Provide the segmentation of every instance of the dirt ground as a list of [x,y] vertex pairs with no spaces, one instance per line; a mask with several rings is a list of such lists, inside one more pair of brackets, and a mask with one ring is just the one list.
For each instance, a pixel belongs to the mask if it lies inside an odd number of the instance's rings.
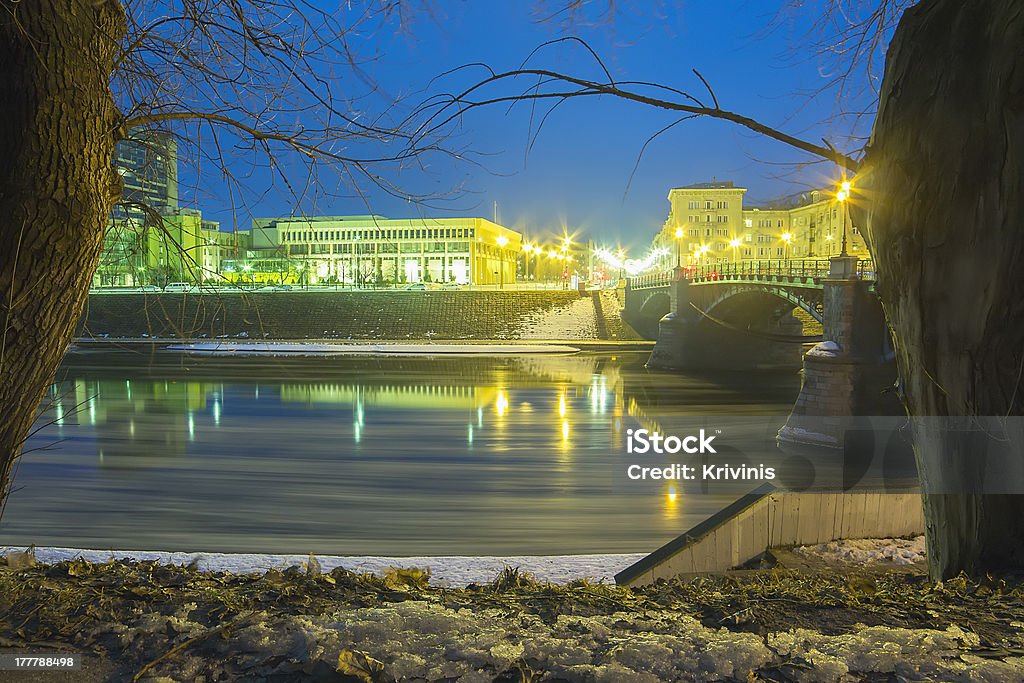
[[928,581],[921,567],[836,567],[780,551],[774,567],[669,581],[634,589],[580,581],[563,587],[541,583],[512,569],[487,584],[455,589],[430,586],[426,572],[399,569],[382,576],[360,575],[339,569],[325,575],[314,565],[255,575],[237,575],[125,560],[95,565],[82,561],[0,569],[0,652],[77,652],[87,657],[83,669],[69,673],[0,672],[0,681],[364,681],[521,681],[632,681],[691,680],[768,681],[1024,680],[1024,577],[959,578],[936,585]]

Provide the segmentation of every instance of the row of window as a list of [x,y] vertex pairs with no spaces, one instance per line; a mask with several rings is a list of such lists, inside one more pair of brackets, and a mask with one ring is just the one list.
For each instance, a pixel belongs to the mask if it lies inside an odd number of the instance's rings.
[[382,228],[376,229],[342,230],[289,230],[281,232],[281,242],[314,242],[364,240],[403,240],[472,239],[475,235],[475,230],[471,228],[425,228],[403,229]]
[[365,255],[401,253],[405,254],[420,253],[460,253],[467,254],[470,250],[468,241],[454,242],[415,242],[389,243],[385,242],[292,244],[288,245],[288,253],[294,256],[331,254],[358,254]]
[[703,209],[707,210],[718,209],[729,209],[729,202],[725,200],[711,201],[713,200],[692,200],[688,202],[688,209]]
[[719,215],[707,214],[702,217],[698,215],[687,215],[687,223],[710,223],[714,222],[721,223],[728,223],[729,219],[728,215]]

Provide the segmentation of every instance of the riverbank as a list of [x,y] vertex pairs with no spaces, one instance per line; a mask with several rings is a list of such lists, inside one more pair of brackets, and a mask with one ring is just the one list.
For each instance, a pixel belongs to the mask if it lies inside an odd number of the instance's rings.
[[165,352],[201,356],[260,354],[283,356],[298,355],[477,355],[493,356],[548,353],[575,353],[581,351],[650,351],[656,342],[643,340],[572,340],[569,345],[564,340],[550,339],[518,340],[514,343],[502,340],[380,340],[371,344],[358,340],[312,339],[296,342],[274,341],[251,341],[242,339],[184,342],[180,340],[146,336],[137,338],[80,338],[75,340],[68,352],[74,354],[119,351],[137,353]]
[[347,681],[670,681],[1021,680],[1024,675],[1024,604],[1020,584],[994,579],[981,582],[958,579],[935,585],[914,568],[879,569],[832,566],[823,571],[757,570],[671,581],[635,589],[579,581],[557,587],[510,568],[488,582],[453,589],[433,586],[425,573],[409,570],[369,575],[337,569],[325,574],[310,566],[242,575],[148,562],[91,563],[78,560],[0,571],[0,646],[24,650],[86,653],[90,664],[74,680],[212,681],[216,680]]
[[92,294],[75,333],[78,338],[190,340],[213,339],[254,340],[497,340],[593,340],[616,341],[641,338],[621,321],[622,295],[614,290],[583,292],[572,290],[398,291],[329,291],[180,294]]

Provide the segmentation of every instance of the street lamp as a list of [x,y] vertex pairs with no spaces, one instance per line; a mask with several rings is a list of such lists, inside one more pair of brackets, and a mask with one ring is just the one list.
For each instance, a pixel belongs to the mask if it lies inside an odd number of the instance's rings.
[[522,248],[526,255],[524,256],[525,266],[525,277],[526,281],[529,281],[529,261],[530,257],[534,250],[534,246],[529,243],[525,243]]
[[741,240],[737,238],[733,238],[735,239],[730,240],[729,245],[733,248],[734,263],[738,262],[738,248],[741,244]]
[[499,257],[498,261],[500,282],[499,283],[499,288],[503,290],[504,278],[504,248],[509,242],[508,238],[503,235],[499,235],[496,239],[496,242],[499,247]]
[[851,189],[851,185],[849,181],[843,181],[840,186],[840,189],[835,196],[840,203],[842,212],[843,231],[841,248],[841,252],[840,256],[848,256],[847,249],[847,210],[846,201],[849,197]]
[[684,232],[682,227],[677,227],[675,231],[676,245],[676,267],[677,269],[681,267],[681,244],[680,240],[683,238]]
[[789,246],[793,236],[790,232],[786,232],[782,234],[781,238],[785,243],[785,260],[789,261]]

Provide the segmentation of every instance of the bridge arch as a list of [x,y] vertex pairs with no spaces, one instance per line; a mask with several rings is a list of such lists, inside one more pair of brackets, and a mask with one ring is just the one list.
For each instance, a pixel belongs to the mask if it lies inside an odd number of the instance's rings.
[[705,313],[712,313],[717,310],[733,308],[744,299],[755,301],[763,306],[766,303],[770,304],[774,300],[802,310],[819,323],[823,322],[823,304],[820,290],[810,289],[804,290],[792,287],[767,285],[763,283],[734,283],[725,282],[718,284],[691,285],[691,302]]

